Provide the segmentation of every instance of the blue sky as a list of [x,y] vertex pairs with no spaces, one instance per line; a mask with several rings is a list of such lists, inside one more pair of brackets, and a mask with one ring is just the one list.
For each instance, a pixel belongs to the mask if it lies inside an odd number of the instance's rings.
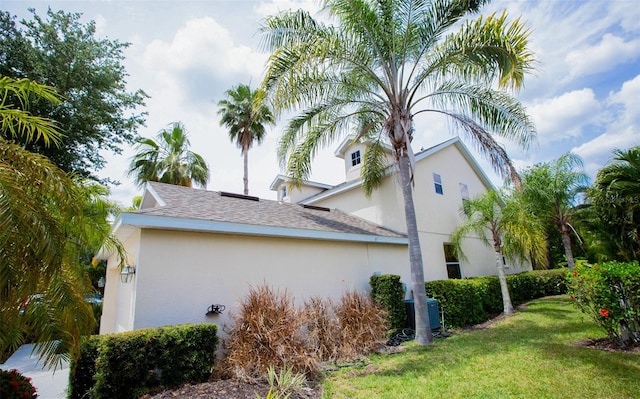
[[[140,135],[151,137],[171,122],[183,121],[189,133],[193,150],[204,156],[213,172],[207,189],[242,192],[242,161],[239,150],[229,141],[226,130],[218,125],[217,105],[226,90],[239,83],[259,84],[267,55],[260,51],[258,28],[263,18],[280,10],[302,8],[317,11],[316,1],[274,0],[200,1],[58,1],[3,0],[0,7],[21,18],[30,18],[27,8],[34,8],[42,16],[48,5],[54,10],[83,13],[83,19],[97,21],[97,36],[131,43],[124,63],[129,76],[127,80],[130,90],[141,88],[151,96],[147,103],[147,126],[139,130]],[[611,159],[611,150],[640,144],[640,7],[636,0],[544,0],[536,1],[496,0],[482,10],[482,15],[505,9],[510,19],[521,18],[531,30],[530,43],[537,60],[536,72],[526,78],[525,88],[517,94],[537,125],[538,143],[526,153],[507,142],[503,143],[516,164],[521,168],[556,157],[564,152],[573,151],[584,159],[586,171],[592,176]],[[270,130],[263,145],[253,148],[249,155],[250,194],[275,200],[275,193],[269,191],[269,184],[280,171],[275,150],[279,134],[284,124],[283,120]],[[121,181],[121,185],[111,188],[113,198],[126,206],[139,191],[124,172],[134,151],[127,147],[122,155],[105,154],[109,163],[101,175]],[[429,147],[449,138],[456,133],[445,122],[440,120],[417,120],[413,148]],[[336,144],[318,155],[313,167],[313,180],[336,185],[345,179],[342,161],[332,156]],[[498,186],[501,182],[484,159],[477,159]]]

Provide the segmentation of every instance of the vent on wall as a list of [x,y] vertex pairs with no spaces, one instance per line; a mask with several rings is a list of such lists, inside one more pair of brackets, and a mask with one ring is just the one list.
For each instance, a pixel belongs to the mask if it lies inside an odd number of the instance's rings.
[[308,209],[322,211],[330,212],[330,208],[323,207],[310,205],[302,204],[303,208]]
[[249,200],[254,201],[259,201],[259,197],[246,195],[239,194],[227,192],[222,192],[221,190],[220,195],[220,196],[233,198]]

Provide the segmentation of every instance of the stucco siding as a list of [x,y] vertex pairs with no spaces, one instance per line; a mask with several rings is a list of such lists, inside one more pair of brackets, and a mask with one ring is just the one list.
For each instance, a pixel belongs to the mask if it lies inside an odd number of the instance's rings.
[[[120,260],[115,253],[107,261],[107,265],[103,306],[100,327],[100,334],[115,332],[127,331],[133,329],[134,311],[134,306],[136,294],[135,279],[134,277],[130,283],[124,284],[120,282],[120,271],[119,266]],[[137,250],[140,244],[140,231],[138,230],[133,234],[129,235],[127,239],[122,242],[123,246],[127,249],[127,258],[124,262],[131,265],[137,265]]]
[[[288,292],[300,303],[313,296],[338,298],[348,289],[364,291],[369,289],[368,280],[374,272],[401,274],[406,282],[408,269],[407,250],[406,245],[374,244],[211,234],[144,229],[142,233],[136,277],[135,329],[185,323],[213,322],[221,326],[229,322],[229,314],[238,311],[238,301],[245,296],[251,286],[257,286],[265,283]],[[222,304],[227,308],[222,315],[205,316],[208,307],[213,304]]]
[[[414,201],[423,257],[424,271],[426,281],[448,278],[444,253],[444,244],[450,242],[450,236],[464,221],[460,213],[463,199],[460,184],[465,184],[470,198],[489,189],[455,145],[450,145],[432,154],[416,163],[414,193]],[[319,198],[313,205],[335,208],[398,231],[406,232],[403,201],[397,173],[386,176],[380,186],[367,199],[359,185],[333,195]],[[461,260],[461,272],[463,277],[490,275],[496,274],[495,259],[492,249],[488,247],[477,237],[469,236],[462,245],[468,261]],[[442,187],[442,194],[436,193],[433,173],[440,175]],[[529,269],[525,266],[506,269],[511,273]]]

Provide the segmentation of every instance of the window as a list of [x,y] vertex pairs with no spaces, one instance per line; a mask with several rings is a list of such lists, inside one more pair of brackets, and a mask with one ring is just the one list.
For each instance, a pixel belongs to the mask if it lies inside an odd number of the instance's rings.
[[352,153],[351,154],[351,160],[352,166],[355,166],[361,163],[361,155],[360,150],[358,150]]
[[441,177],[439,174],[433,173],[433,176],[435,188],[435,192],[438,194],[443,195],[443,189]]
[[465,214],[468,215],[470,213],[467,205],[467,201],[470,199],[467,185],[463,183],[459,183],[462,200],[463,209]]
[[282,198],[286,198],[287,196],[287,188],[286,186],[282,186]]
[[461,272],[460,263],[454,250],[454,247],[450,244],[444,244],[444,249],[446,265],[448,277],[450,279],[462,279]]

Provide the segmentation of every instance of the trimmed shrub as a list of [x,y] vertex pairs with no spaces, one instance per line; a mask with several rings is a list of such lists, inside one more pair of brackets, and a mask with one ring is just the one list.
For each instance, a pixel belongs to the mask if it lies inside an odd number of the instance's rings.
[[31,378],[22,375],[18,370],[14,369],[8,371],[0,369],[0,398],[5,399],[33,399],[37,398],[36,388],[32,385]]
[[489,317],[483,306],[483,291],[485,291],[486,284],[485,280],[462,279],[450,279],[448,280],[438,280],[425,283],[427,297],[432,297],[438,300],[439,307],[444,311],[444,322],[451,327],[458,327],[466,325],[476,324],[484,321]]
[[404,300],[405,295],[402,283],[399,275],[393,275],[388,274],[384,275],[374,275],[370,277],[371,297],[373,301],[388,313],[388,324],[392,330],[400,330],[404,328],[406,324],[407,318]]
[[69,394],[69,399],[79,399],[87,397],[86,395],[96,383],[93,378],[96,373],[96,360],[98,356],[98,348],[104,336],[94,335],[86,338],[82,343],[80,350],[80,357],[75,361],[71,363],[70,371]]
[[609,262],[595,265],[583,264],[577,264],[573,271],[569,272],[567,277],[569,281],[571,296],[577,308],[590,316],[600,326],[606,331],[609,337],[616,340],[622,347],[640,343],[640,265],[636,261],[627,263]]
[[70,386],[70,398],[137,398],[146,393],[167,388],[173,388],[186,383],[198,383],[206,381],[210,375],[214,360],[214,354],[217,343],[217,326],[210,324],[199,324],[164,327],[100,336],[92,336],[83,343],[80,358],[71,365]]
[[[482,276],[473,278],[440,280],[425,283],[427,296],[438,299],[439,306],[444,312],[444,322],[449,327],[459,327],[481,323],[502,312],[503,306],[499,280],[497,276]],[[530,271],[506,276],[512,303],[515,306],[539,297],[563,294],[567,292],[567,286],[565,278],[566,270],[546,270]]]

